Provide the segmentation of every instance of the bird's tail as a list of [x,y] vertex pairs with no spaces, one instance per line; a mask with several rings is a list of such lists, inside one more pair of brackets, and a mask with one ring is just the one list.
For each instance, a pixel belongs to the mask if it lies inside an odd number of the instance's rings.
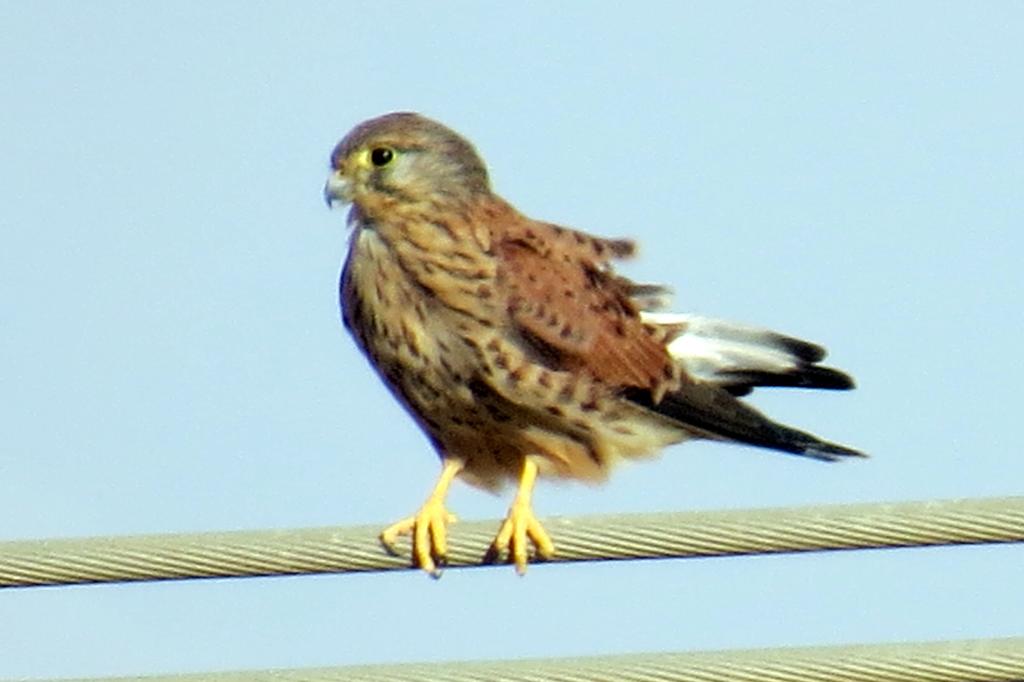
[[832,462],[850,456],[865,457],[865,453],[849,447],[824,440],[812,434],[773,421],[757,410],[742,402],[722,386],[685,379],[679,390],[668,393],[656,404],[650,392],[642,389],[629,389],[624,397],[674,422],[683,430],[698,437],[737,442]]
[[774,386],[843,390],[854,388],[853,378],[839,370],[820,365],[826,354],[825,349],[818,345],[761,328],[687,314],[643,312],[642,317],[645,323],[667,332],[669,352],[687,374],[695,379],[722,387],[733,395],[745,395],[757,387]]

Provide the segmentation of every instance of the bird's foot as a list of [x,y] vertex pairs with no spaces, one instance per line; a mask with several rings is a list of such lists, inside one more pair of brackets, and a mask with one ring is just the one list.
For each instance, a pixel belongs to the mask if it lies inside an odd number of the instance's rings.
[[380,535],[380,541],[391,554],[398,554],[395,546],[399,536],[408,535],[412,536],[413,564],[429,573],[432,577],[439,578],[441,574],[441,567],[446,563],[447,553],[447,526],[457,521],[456,516],[447,511],[442,500],[431,498],[427,500],[415,515],[399,521],[385,529]]
[[489,555],[496,560],[502,558],[507,550],[510,559],[514,564],[518,575],[525,575],[528,564],[528,540],[535,546],[537,556],[544,559],[552,558],[554,551],[554,545],[548,534],[533,512],[529,500],[522,500],[516,497],[491,547]]

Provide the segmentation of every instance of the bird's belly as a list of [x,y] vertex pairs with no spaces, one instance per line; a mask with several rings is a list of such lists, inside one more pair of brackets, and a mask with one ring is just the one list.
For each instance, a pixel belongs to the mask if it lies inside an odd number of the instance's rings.
[[[341,295],[345,323],[390,390],[424,430],[442,456],[454,456],[465,462],[464,479],[482,487],[495,489],[518,476],[525,456],[539,456],[543,475],[593,481],[603,480],[616,459],[644,455],[683,437],[677,430],[635,421],[632,409],[615,409],[616,399],[610,395],[601,400],[602,408],[588,406],[580,391],[558,390],[570,377],[559,372],[541,372],[529,359],[502,340],[496,353],[511,358],[496,365],[481,354],[479,343],[466,343],[471,333],[459,326],[465,322],[404,272],[386,244],[369,229],[356,237],[342,276]],[[551,387],[525,379],[537,373],[556,377]],[[512,381],[521,366],[524,378]]]
[[391,392],[426,433],[440,455],[457,457],[464,462],[463,478],[476,485],[495,490],[519,473],[524,453],[517,423],[513,423],[513,417],[492,401],[481,400],[470,360],[461,356],[455,341],[428,334],[417,318],[392,307],[370,313],[364,306],[361,316],[374,319],[370,326],[352,330],[365,353]]

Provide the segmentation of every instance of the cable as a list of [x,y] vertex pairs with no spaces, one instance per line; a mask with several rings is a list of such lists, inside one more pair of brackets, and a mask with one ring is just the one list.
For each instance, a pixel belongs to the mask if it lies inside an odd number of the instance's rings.
[[[865,504],[815,507],[558,518],[544,521],[556,545],[555,562],[729,555],[893,547],[1014,542],[1024,542],[1024,496],[987,499]],[[359,527],[18,541],[0,543],[0,587],[197,578],[394,570],[410,567],[408,543],[396,557],[384,552],[377,538],[380,527]],[[499,522],[470,522],[453,525],[449,537],[449,567],[480,566]]]
[[[352,666],[347,667],[196,674],[134,678],[147,682],[325,682],[343,680],[347,682],[533,682],[719,682],[914,682],[1007,681],[1024,679],[1024,637],[986,640],[814,647],[683,653],[638,654],[617,656],[484,662]],[[95,678],[76,682],[117,682],[128,678]]]

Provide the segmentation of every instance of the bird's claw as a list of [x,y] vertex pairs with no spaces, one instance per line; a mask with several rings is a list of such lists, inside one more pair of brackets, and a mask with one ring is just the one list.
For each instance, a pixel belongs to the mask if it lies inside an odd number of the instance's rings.
[[502,558],[507,550],[510,559],[515,566],[517,574],[524,576],[527,570],[529,554],[529,540],[535,548],[537,557],[544,559],[550,559],[554,553],[554,545],[548,534],[534,514],[529,504],[516,500],[512,505],[493,542],[488,556],[494,560]]
[[413,564],[436,578],[441,576],[441,569],[447,562],[447,526],[457,522],[457,517],[446,510],[442,501],[430,499],[426,502],[415,515],[393,524],[380,533],[380,541],[390,554],[398,555],[396,544],[399,537],[407,535],[412,537],[412,550]]

